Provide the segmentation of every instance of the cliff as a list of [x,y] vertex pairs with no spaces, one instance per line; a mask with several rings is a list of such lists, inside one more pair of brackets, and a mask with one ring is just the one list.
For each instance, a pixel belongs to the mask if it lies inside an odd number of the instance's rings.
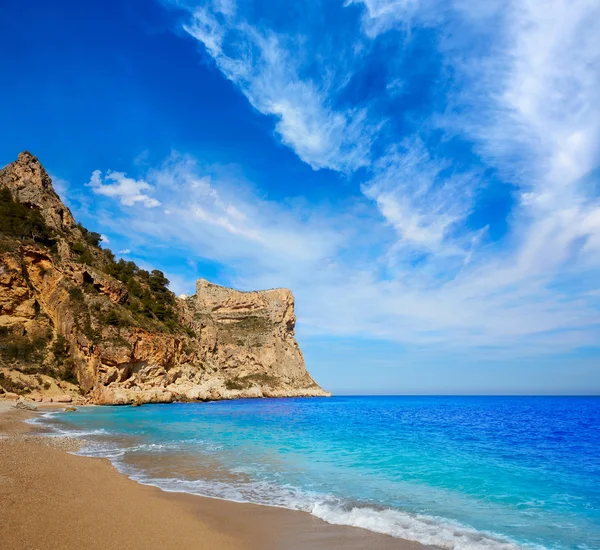
[[328,396],[307,373],[303,357],[294,337],[295,320],[293,295],[288,289],[242,292],[198,280],[196,295],[180,300],[167,288],[168,281],[159,270],[149,272],[138,268],[133,262],[117,261],[109,250],[100,247],[100,236],[79,225],[53,189],[51,180],[36,158],[28,153],[20,153],[18,160],[0,171],[0,394],[21,394],[32,398],[114,404],[226,399],[245,397]]

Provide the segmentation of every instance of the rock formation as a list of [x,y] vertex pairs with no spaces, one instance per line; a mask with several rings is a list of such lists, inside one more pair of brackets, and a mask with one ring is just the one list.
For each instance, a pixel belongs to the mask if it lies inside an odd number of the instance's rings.
[[20,153],[18,160],[0,171],[0,367],[0,393],[15,393],[37,399],[115,404],[225,399],[245,397],[329,396],[309,375],[294,336],[295,317],[293,295],[287,288],[243,293],[199,279],[194,296],[177,298],[167,289],[168,282],[160,271],[146,272],[131,262],[116,261],[111,252],[100,247],[100,236],[80,226],[54,191],[50,179],[36,158],[28,153]]

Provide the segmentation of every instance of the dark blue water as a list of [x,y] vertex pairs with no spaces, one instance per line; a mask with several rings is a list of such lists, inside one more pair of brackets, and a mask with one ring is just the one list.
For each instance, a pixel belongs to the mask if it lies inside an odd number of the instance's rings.
[[247,400],[201,404],[150,405],[141,407],[93,407],[54,416],[46,420],[59,429],[76,430],[89,441],[83,453],[110,457],[121,470],[139,481],[178,491],[305,510],[332,523],[348,524],[451,549],[509,549],[523,547],[562,549],[600,549],[600,398],[568,397],[339,397],[327,399],[293,399]]

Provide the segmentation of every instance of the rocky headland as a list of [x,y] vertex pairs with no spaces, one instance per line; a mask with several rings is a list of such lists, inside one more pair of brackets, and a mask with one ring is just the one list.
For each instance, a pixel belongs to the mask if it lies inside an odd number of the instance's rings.
[[148,272],[125,260],[116,260],[111,251],[101,246],[100,235],[80,226],[55,192],[50,178],[35,156],[25,152],[0,172],[0,393],[6,397],[24,396],[33,400],[117,404],[228,399],[250,397],[329,396],[310,376],[294,336],[295,319],[293,294],[287,289],[241,292],[199,279],[194,296],[178,299],[168,288],[168,281],[159,270]]

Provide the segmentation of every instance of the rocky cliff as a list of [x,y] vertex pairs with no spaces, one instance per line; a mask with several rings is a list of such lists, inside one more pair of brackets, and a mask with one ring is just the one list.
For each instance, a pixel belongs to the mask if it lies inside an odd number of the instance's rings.
[[241,292],[198,280],[196,295],[178,300],[167,287],[168,281],[160,271],[146,272],[132,262],[116,261],[111,252],[100,246],[100,236],[80,226],[52,188],[52,182],[36,158],[28,153],[20,153],[18,160],[0,171],[0,394],[21,394],[35,399],[74,400],[110,404],[226,399],[241,397],[328,396],[309,375],[294,336],[295,319],[293,294],[287,289]]

